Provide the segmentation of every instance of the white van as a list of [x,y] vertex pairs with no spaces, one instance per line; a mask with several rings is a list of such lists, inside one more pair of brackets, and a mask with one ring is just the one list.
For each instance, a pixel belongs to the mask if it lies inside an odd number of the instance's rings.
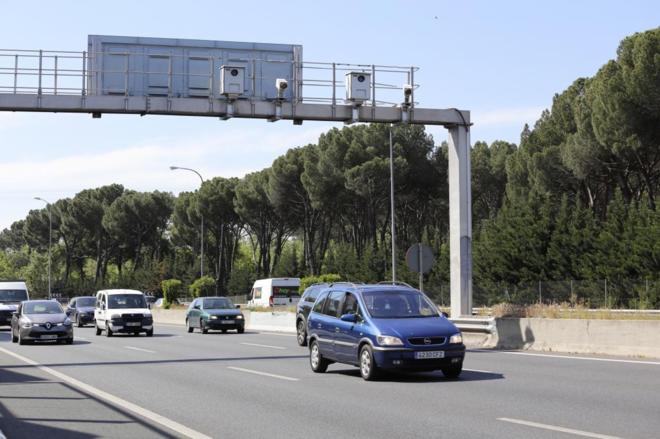
[[25,281],[0,281],[0,326],[10,326],[11,324],[12,315],[17,309],[21,301],[29,300],[29,296],[27,287]]
[[110,337],[115,333],[129,333],[137,335],[141,332],[145,332],[147,336],[153,336],[153,317],[147,303],[145,296],[142,292],[136,290],[119,289],[97,291],[94,315],[96,330],[96,335],[101,335],[102,331],[106,331],[106,336]]
[[300,298],[299,288],[300,286],[300,278],[270,278],[264,279],[256,280],[252,288],[250,295],[249,306],[257,306],[296,305]]

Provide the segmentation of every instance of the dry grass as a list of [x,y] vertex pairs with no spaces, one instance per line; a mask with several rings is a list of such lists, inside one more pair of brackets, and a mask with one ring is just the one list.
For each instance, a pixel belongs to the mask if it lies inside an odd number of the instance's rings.
[[603,309],[590,309],[583,305],[566,303],[546,305],[548,304],[537,304],[526,306],[515,305],[507,303],[501,303],[489,308],[484,308],[480,309],[480,315],[487,315],[495,317],[540,318],[569,319],[595,319],[618,320],[660,320],[660,314],[646,312],[642,310],[638,311]]

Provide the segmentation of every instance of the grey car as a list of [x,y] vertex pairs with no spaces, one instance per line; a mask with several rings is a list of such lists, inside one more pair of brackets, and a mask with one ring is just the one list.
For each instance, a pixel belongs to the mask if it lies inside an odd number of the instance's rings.
[[49,341],[64,342],[72,345],[74,336],[72,322],[67,316],[59,303],[52,300],[30,300],[21,302],[17,310],[12,316],[11,324],[12,338],[12,342],[17,342],[22,345],[28,342],[39,341]]

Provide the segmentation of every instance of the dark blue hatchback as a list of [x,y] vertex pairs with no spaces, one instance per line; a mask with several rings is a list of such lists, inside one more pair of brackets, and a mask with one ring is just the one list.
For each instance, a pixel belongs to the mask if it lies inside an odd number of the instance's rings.
[[344,284],[330,287],[319,295],[307,320],[307,333],[309,338],[310,360],[312,371],[320,373],[325,372],[329,364],[336,362],[359,366],[363,379],[372,381],[381,369],[422,371],[441,370],[446,377],[455,378],[461,374],[465,350],[461,334],[454,324],[440,314],[431,300],[421,292],[412,288],[398,285],[369,285],[349,286]]

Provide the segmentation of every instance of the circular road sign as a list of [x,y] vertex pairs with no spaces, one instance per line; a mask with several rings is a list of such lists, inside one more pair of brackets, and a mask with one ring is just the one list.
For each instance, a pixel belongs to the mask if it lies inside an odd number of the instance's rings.
[[405,257],[407,265],[411,271],[419,273],[426,273],[430,271],[434,262],[434,257],[432,249],[428,246],[427,246],[420,243],[412,245],[407,251]]

